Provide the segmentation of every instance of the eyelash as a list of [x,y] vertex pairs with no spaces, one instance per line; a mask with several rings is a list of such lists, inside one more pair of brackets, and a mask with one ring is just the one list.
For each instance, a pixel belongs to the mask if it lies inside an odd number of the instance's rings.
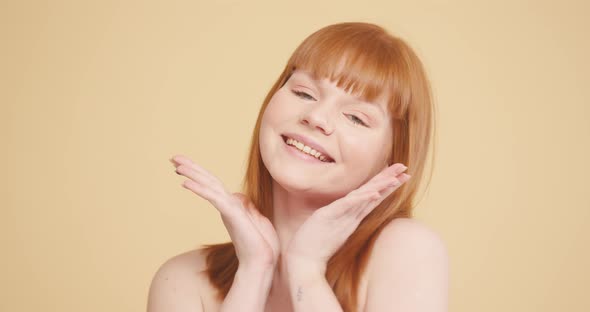
[[[304,92],[293,90],[292,92],[297,96],[301,98],[307,99],[311,99],[315,100],[313,97],[308,94]],[[361,119],[354,115],[348,115],[353,117],[355,118],[350,120],[355,124],[358,124],[363,126],[368,127]]]

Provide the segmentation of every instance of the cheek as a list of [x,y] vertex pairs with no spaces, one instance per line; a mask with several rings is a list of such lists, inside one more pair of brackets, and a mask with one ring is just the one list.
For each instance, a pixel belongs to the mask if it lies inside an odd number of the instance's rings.
[[297,114],[288,109],[294,105],[289,105],[288,101],[285,100],[285,95],[279,91],[272,97],[264,111],[261,122],[259,141],[262,146],[260,148],[265,151],[276,147],[277,134],[278,134],[285,130],[284,127]]
[[270,101],[265,111],[263,118],[263,122],[271,126],[274,126],[284,124],[288,120],[293,118],[298,114],[294,109],[296,105],[291,105],[288,101],[284,99],[284,95],[277,93]]
[[371,135],[373,136],[349,136],[342,139],[342,155],[346,163],[347,171],[355,176],[359,176],[363,179],[368,178],[382,169],[385,165],[385,156],[387,152],[385,141],[379,136]]
[[343,152],[347,154],[350,158],[354,158],[355,160],[362,159],[366,161],[370,159],[375,155],[382,150],[382,142],[378,140],[371,136],[358,136],[350,135],[345,137],[341,140],[343,147]]

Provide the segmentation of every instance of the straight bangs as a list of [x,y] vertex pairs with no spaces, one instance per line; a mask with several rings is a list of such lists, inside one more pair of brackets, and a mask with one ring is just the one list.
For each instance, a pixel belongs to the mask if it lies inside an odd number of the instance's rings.
[[[264,216],[273,221],[273,179],[265,166],[261,155],[259,138],[263,115],[274,94],[284,85],[295,69],[304,70],[316,80],[327,79],[350,94],[366,102],[386,102],[392,126],[392,147],[388,152],[388,164],[400,162],[406,165],[412,178],[385,199],[367,216],[328,262],[325,276],[344,312],[361,311],[363,303],[359,296],[361,278],[367,269],[372,249],[381,231],[393,220],[399,218],[411,218],[415,207],[414,201],[419,187],[422,183],[434,127],[434,108],[430,91],[430,86],[421,61],[405,41],[391,35],[378,25],[358,22],[348,22],[326,26],[306,38],[296,49],[263,101],[252,136],[247,167],[242,186],[242,190]],[[224,300],[232,287],[239,264],[234,244],[230,242],[207,246],[207,276],[217,291],[218,300]],[[434,161],[434,144],[431,156]]]
[[402,119],[409,104],[410,87],[408,83],[409,79],[409,69],[404,64],[404,59],[401,53],[402,49],[396,48],[405,43],[387,34],[381,27],[376,26],[363,29],[342,27],[325,31],[313,33],[296,49],[286,66],[292,71],[296,69],[301,69],[307,72],[315,79],[321,79],[326,78],[347,92],[366,102],[376,102],[379,98],[386,101],[392,119]]

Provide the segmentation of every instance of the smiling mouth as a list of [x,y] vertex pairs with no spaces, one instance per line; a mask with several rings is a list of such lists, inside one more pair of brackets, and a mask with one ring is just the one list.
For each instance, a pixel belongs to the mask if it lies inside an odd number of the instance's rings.
[[302,148],[300,148],[302,143],[300,141],[298,145],[296,145],[287,143],[289,138],[290,137],[284,136],[286,135],[281,135],[282,139],[285,144],[291,148],[297,149],[298,151],[311,157],[313,157],[319,161],[325,163],[334,163],[335,161],[330,157],[314,150],[314,149],[307,147],[308,151],[307,152],[303,150],[303,146]]

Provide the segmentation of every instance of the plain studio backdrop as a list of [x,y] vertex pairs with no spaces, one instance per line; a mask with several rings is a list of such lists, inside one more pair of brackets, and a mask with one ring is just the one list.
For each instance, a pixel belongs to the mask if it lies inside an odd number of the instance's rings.
[[204,244],[229,240],[217,211],[204,200],[180,186],[184,178],[176,175],[168,158],[183,153],[217,175],[233,191],[239,190],[256,115],[266,94],[296,46],[308,35],[326,25],[346,21],[375,22],[408,42],[423,61],[432,83],[437,111],[436,158],[432,183],[415,210],[416,217],[438,232],[446,242],[450,257],[450,311],[579,311],[590,311],[590,254],[590,200],[588,194],[590,148],[589,95],[589,6],[587,1],[303,1],[284,3],[277,1],[1,1],[0,6],[0,144],[0,242],[0,311],[144,311],[151,279],[160,265],[171,257]]

